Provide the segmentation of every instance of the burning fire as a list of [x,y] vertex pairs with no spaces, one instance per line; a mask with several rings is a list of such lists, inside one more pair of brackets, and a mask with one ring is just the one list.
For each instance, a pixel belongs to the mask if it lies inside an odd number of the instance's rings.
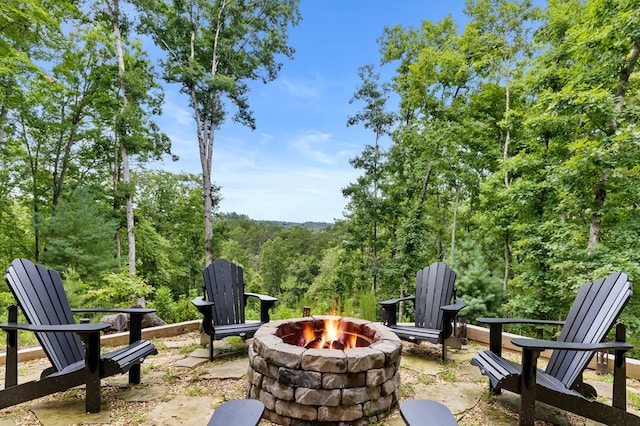
[[348,332],[343,329],[343,324],[337,319],[328,319],[324,321],[324,328],[320,330],[315,330],[310,323],[306,323],[300,335],[298,345],[307,348],[346,349],[357,347],[357,334]]

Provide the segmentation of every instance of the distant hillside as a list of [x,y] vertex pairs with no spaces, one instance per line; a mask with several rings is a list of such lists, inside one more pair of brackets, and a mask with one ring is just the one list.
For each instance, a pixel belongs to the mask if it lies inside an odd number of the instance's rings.
[[302,223],[298,222],[281,221],[263,220],[258,220],[252,219],[247,215],[234,212],[226,212],[222,213],[216,213],[216,218],[223,220],[247,220],[269,225],[281,226],[285,228],[299,226],[311,230],[317,230],[322,231],[334,224],[323,222],[314,222],[310,221]]
[[300,226],[306,228],[306,229],[322,231],[332,224],[324,222],[306,222],[302,223],[282,221],[277,221],[257,220],[257,222],[272,225],[276,225],[281,226],[287,228],[287,227]]

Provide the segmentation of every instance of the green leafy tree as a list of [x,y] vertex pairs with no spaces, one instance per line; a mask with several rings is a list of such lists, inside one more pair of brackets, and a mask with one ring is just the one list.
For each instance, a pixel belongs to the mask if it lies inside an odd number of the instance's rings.
[[448,241],[455,241],[460,195],[473,192],[481,167],[468,153],[477,146],[467,128],[466,95],[473,87],[476,76],[468,61],[468,40],[460,34],[453,18],[449,16],[438,22],[423,21],[420,28],[406,30],[398,26],[386,28],[381,41],[382,65],[398,65],[391,85],[400,98],[398,116],[401,122],[392,135],[393,143],[389,149],[385,166],[388,182],[382,190],[393,211],[385,221],[392,242],[389,271],[394,277],[395,294],[409,291],[413,286],[413,277],[416,271],[433,261],[445,259]]
[[[42,254],[43,229],[48,218],[56,214],[58,203],[69,181],[83,180],[86,184],[106,169],[105,158],[98,156],[99,143],[95,143],[100,133],[94,126],[103,97],[108,93],[113,74],[112,69],[106,62],[104,49],[95,37],[100,32],[95,28],[82,29],[81,34],[73,33],[59,45],[60,52],[53,66],[50,79],[34,78],[23,85],[23,101],[16,109],[12,120],[16,129],[15,138],[18,148],[14,162],[17,178],[17,186],[30,203],[34,228],[34,257],[37,262]],[[88,152],[93,157],[90,161],[87,157]]]
[[0,58],[0,144],[4,144],[5,135],[7,130],[13,130],[8,121],[9,113],[20,105],[24,99],[21,85],[31,79],[52,81],[52,77],[41,65],[42,61],[46,61],[51,58],[54,50],[64,38],[61,26],[80,16],[76,2],[69,1],[29,0],[5,0],[0,11],[0,50],[2,54]]
[[[113,44],[117,66],[118,78],[117,90],[112,91],[118,98],[113,101],[118,108],[113,130],[114,136],[114,188],[118,199],[117,191],[122,189],[125,207],[128,262],[130,276],[134,276],[136,271],[136,245],[134,229],[133,195],[130,168],[130,156],[138,154],[141,159],[150,156],[157,159],[163,154],[170,152],[170,139],[160,131],[158,125],[151,119],[151,115],[161,115],[160,107],[162,100],[160,85],[156,82],[154,73],[148,60],[143,53],[139,41],[130,42],[127,30],[127,18],[121,11],[119,0],[103,0],[96,5],[96,17],[112,24]],[[116,233],[117,257],[120,258],[120,242],[119,233]],[[100,8],[101,4],[106,8],[106,14]],[[117,211],[119,206],[116,201],[114,207]]]
[[74,269],[82,280],[98,280],[102,271],[110,271],[116,266],[113,255],[113,233],[116,227],[115,222],[108,219],[104,204],[96,203],[96,195],[85,189],[79,189],[69,197],[62,200],[57,214],[51,218],[47,234],[49,239],[46,244],[47,250],[43,253],[42,260],[48,266],[62,273],[70,268]]
[[272,240],[267,241],[262,248],[260,259],[260,265],[259,272],[263,281],[263,292],[269,295],[276,295],[280,294],[282,284],[286,277],[286,257],[284,243],[281,237],[277,237]]
[[471,239],[462,241],[460,254],[452,266],[457,273],[456,280],[457,298],[464,300],[466,305],[461,315],[466,317],[473,322],[478,317],[496,317],[502,315],[502,306],[505,294],[502,290],[501,279],[489,269],[489,263],[483,254],[482,247]]
[[137,0],[145,31],[153,38],[158,47],[166,51],[167,57],[162,64],[165,79],[169,82],[181,84],[181,91],[189,97],[189,104],[193,109],[202,170],[202,184],[204,206],[205,264],[213,262],[213,195],[211,179],[215,131],[223,124],[228,107],[227,100],[237,107],[234,120],[253,129],[256,125],[249,107],[247,81],[260,79],[266,82],[275,79],[281,67],[279,56],[292,57],[293,49],[286,45],[288,26],[298,24],[298,0],[269,0],[258,2],[248,2],[229,0],[212,2],[201,0],[176,1],[169,3],[153,0]]
[[[139,243],[141,252],[138,262],[138,271],[150,282],[155,283],[156,277],[161,279],[159,283],[169,287],[171,294],[177,297],[182,294],[188,294],[191,288],[200,288],[202,273],[202,252],[203,236],[200,225],[202,216],[202,209],[199,179],[196,175],[182,173],[176,174],[158,170],[147,170],[134,173],[133,180],[136,185],[137,206],[136,215],[140,227],[153,228],[139,231],[141,238]],[[151,237],[147,242],[146,236]]]
[[371,290],[375,295],[378,285],[380,263],[379,260],[382,243],[386,238],[381,233],[382,216],[391,208],[383,197],[382,187],[384,183],[385,175],[383,171],[385,154],[381,144],[381,138],[389,134],[396,119],[394,114],[386,111],[390,88],[386,85],[379,85],[379,74],[374,73],[373,66],[369,65],[360,68],[358,73],[363,83],[349,102],[353,103],[359,101],[365,104],[362,110],[349,118],[347,122],[348,126],[360,124],[374,132],[374,145],[366,145],[361,154],[350,160],[350,164],[356,169],[360,169],[364,172],[356,181],[343,189],[343,195],[349,199],[346,210],[353,239],[359,247],[353,252],[362,254],[363,260],[363,265],[369,272],[371,279]]

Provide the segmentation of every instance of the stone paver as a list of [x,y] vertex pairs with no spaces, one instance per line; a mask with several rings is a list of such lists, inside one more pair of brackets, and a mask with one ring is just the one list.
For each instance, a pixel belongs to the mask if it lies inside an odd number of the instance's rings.
[[431,399],[443,403],[451,410],[454,415],[459,415],[472,408],[476,405],[486,387],[476,383],[458,382],[430,384],[419,383],[415,387],[415,399]]
[[160,399],[168,393],[168,387],[164,385],[160,385],[156,384],[156,385],[144,387],[137,387],[129,389],[123,392],[118,393],[117,396],[118,398],[128,402],[147,402],[155,400]]
[[220,364],[209,366],[204,368],[201,377],[205,379],[240,379],[246,375],[249,364],[248,358],[242,358]]
[[148,413],[145,420],[141,425],[150,426],[196,425],[206,425],[216,407],[223,402],[223,398],[200,397],[178,396],[166,402],[159,404]]
[[[208,363],[208,348],[198,348],[186,356],[175,351],[161,351],[159,355],[148,358],[143,365],[143,386],[128,386],[126,374],[113,376],[104,380],[103,384],[116,387],[116,391],[103,398],[103,409],[101,413],[91,414],[84,413],[85,405],[84,398],[72,398],[64,394],[28,402],[22,405],[34,414],[40,424],[46,426],[77,424],[115,424],[111,408],[124,403],[137,407],[139,423],[146,426],[177,425],[206,425],[215,408],[221,404],[228,394],[202,396],[185,394],[169,398],[165,374],[191,375],[190,369],[199,369],[193,380],[197,382],[197,378],[240,380],[247,375],[248,359],[230,356],[246,349],[246,345],[230,345],[224,341],[216,343],[214,347],[219,354],[213,363]],[[477,368],[468,362],[479,348],[472,345],[463,346],[461,350],[449,350],[448,355],[449,361],[444,364],[439,361],[439,346],[417,346],[403,342],[403,351],[400,371],[417,378],[414,382],[400,384],[410,390],[411,397],[417,399],[431,399],[442,402],[453,412],[461,425],[480,424],[495,426],[512,426],[517,424],[517,416],[510,416],[498,408],[482,414],[483,418],[469,421],[469,413],[481,400],[488,386],[488,379],[480,374]],[[542,404],[536,404],[536,417],[558,425],[570,425],[569,416],[564,411]],[[596,388],[600,397],[611,398],[611,382],[590,373],[585,379]],[[498,404],[517,412],[519,407],[519,396],[508,392],[503,392],[496,400]],[[194,338],[192,334],[163,342],[167,348],[177,349],[194,345]],[[46,362],[39,360],[30,364],[35,368],[20,372],[20,382],[39,375]],[[400,426],[405,425],[397,409],[390,414],[376,426]],[[8,426],[37,424],[2,417],[0,412],[0,426]],[[596,422],[586,421],[585,426],[597,426]],[[632,386],[627,389],[638,394],[640,390]]]
[[85,412],[85,400],[68,400],[62,399],[60,400],[31,404],[30,409],[35,415],[42,426],[62,426],[76,424],[109,424],[111,420],[111,414],[108,402],[102,400],[102,405],[101,412],[90,414]]
[[179,360],[174,364],[179,367],[194,368],[198,366],[207,362],[208,362],[208,360],[204,358],[189,356]]

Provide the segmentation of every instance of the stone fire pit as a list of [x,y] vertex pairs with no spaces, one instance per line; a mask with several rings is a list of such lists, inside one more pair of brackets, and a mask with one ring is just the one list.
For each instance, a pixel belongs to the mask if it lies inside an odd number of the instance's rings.
[[[332,316],[314,316],[266,323],[257,331],[249,348],[249,360],[247,397],[261,400],[265,406],[265,418],[282,425],[367,425],[369,420],[378,421],[380,415],[389,412],[399,400],[400,377],[398,367],[400,363],[401,343],[398,337],[388,328],[383,325],[357,319]],[[299,346],[305,325],[309,326],[319,334],[326,324],[339,321],[343,332],[357,342],[357,347],[345,349],[307,348]]]

